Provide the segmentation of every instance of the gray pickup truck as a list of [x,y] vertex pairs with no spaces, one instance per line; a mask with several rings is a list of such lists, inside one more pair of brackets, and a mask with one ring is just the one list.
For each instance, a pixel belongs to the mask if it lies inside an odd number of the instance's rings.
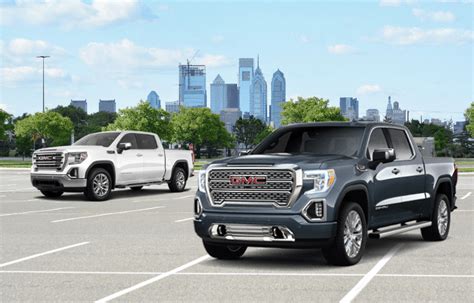
[[211,256],[221,259],[235,259],[242,256],[248,246],[267,247],[320,247],[327,262],[337,265],[352,265],[358,263],[364,252],[368,238],[378,238],[420,228],[423,240],[439,241],[447,238],[450,226],[450,213],[455,209],[457,170],[452,158],[427,158],[422,156],[407,128],[390,124],[377,123],[345,122],[341,123],[315,123],[290,125],[276,130],[251,151],[246,154],[213,162],[199,173],[198,190],[194,201],[195,231],[202,238],[205,249]]

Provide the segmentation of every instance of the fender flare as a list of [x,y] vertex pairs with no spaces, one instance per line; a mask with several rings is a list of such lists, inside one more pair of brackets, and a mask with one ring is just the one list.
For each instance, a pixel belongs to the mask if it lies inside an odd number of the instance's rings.
[[187,161],[185,160],[179,160],[175,162],[171,170],[171,174],[173,174],[174,170],[178,164],[184,163],[187,167],[186,174],[186,179],[189,179],[190,175],[189,169],[189,165]]
[[433,194],[431,198],[431,205],[432,205],[436,198],[436,193],[438,192],[439,186],[443,183],[449,183],[451,191],[451,196],[448,196],[448,197],[450,201],[449,201],[452,207],[454,195],[454,191],[452,179],[450,176],[445,175],[438,178],[436,185],[434,189]]
[[367,222],[369,222],[370,214],[371,214],[370,207],[370,197],[368,188],[366,184],[362,183],[351,183],[353,184],[346,185],[343,189],[338,196],[335,206],[335,218],[338,218],[339,212],[344,198],[347,194],[348,193],[352,191],[361,190],[365,193],[367,200],[367,219],[366,217]]
[[116,178],[116,171],[114,163],[110,160],[99,160],[91,163],[87,169],[85,174],[86,180],[91,169],[95,166],[99,164],[104,164],[111,165],[113,169],[113,174],[112,178],[113,180],[112,188],[116,187],[115,186]]

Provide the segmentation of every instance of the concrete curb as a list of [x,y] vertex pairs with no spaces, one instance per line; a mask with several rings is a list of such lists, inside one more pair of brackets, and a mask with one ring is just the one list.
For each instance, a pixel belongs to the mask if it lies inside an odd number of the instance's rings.
[[11,167],[13,168],[4,167],[0,167],[0,170],[4,170],[3,171],[7,170],[22,171],[29,171],[32,169],[28,168],[17,168]]

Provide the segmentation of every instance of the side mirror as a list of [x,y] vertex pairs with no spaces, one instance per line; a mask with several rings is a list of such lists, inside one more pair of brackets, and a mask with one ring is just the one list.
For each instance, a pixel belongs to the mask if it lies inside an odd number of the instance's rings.
[[392,147],[387,149],[375,149],[372,154],[372,162],[379,163],[384,163],[393,162],[396,158],[395,151]]
[[251,150],[243,150],[245,151],[241,151],[239,152],[239,156],[243,156],[248,155],[250,154]]
[[117,148],[117,152],[120,154],[125,150],[131,149],[132,145],[131,143],[127,142],[123,143],[119,143]]

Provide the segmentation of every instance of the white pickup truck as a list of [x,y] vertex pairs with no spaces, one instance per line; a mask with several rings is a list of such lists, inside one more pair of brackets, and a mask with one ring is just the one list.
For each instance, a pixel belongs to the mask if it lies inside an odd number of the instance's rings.
[[59,197],[65,192],[83,192],[89,200],[103,201],[111,197],[111,189],[129,187],[133,190],[140,190],[143,186],[167,182],[170,190],[174,192],[184,191],[188,177],[193,176],[193,164],[191,151],[185,150],[165,150],[157,134],[134,131],[111,131],[90,134],[82,138],[72,145],[59,147],[40,149],[34,152],[32,161],[31,178],[32,185],[38,189],[47,197]]

